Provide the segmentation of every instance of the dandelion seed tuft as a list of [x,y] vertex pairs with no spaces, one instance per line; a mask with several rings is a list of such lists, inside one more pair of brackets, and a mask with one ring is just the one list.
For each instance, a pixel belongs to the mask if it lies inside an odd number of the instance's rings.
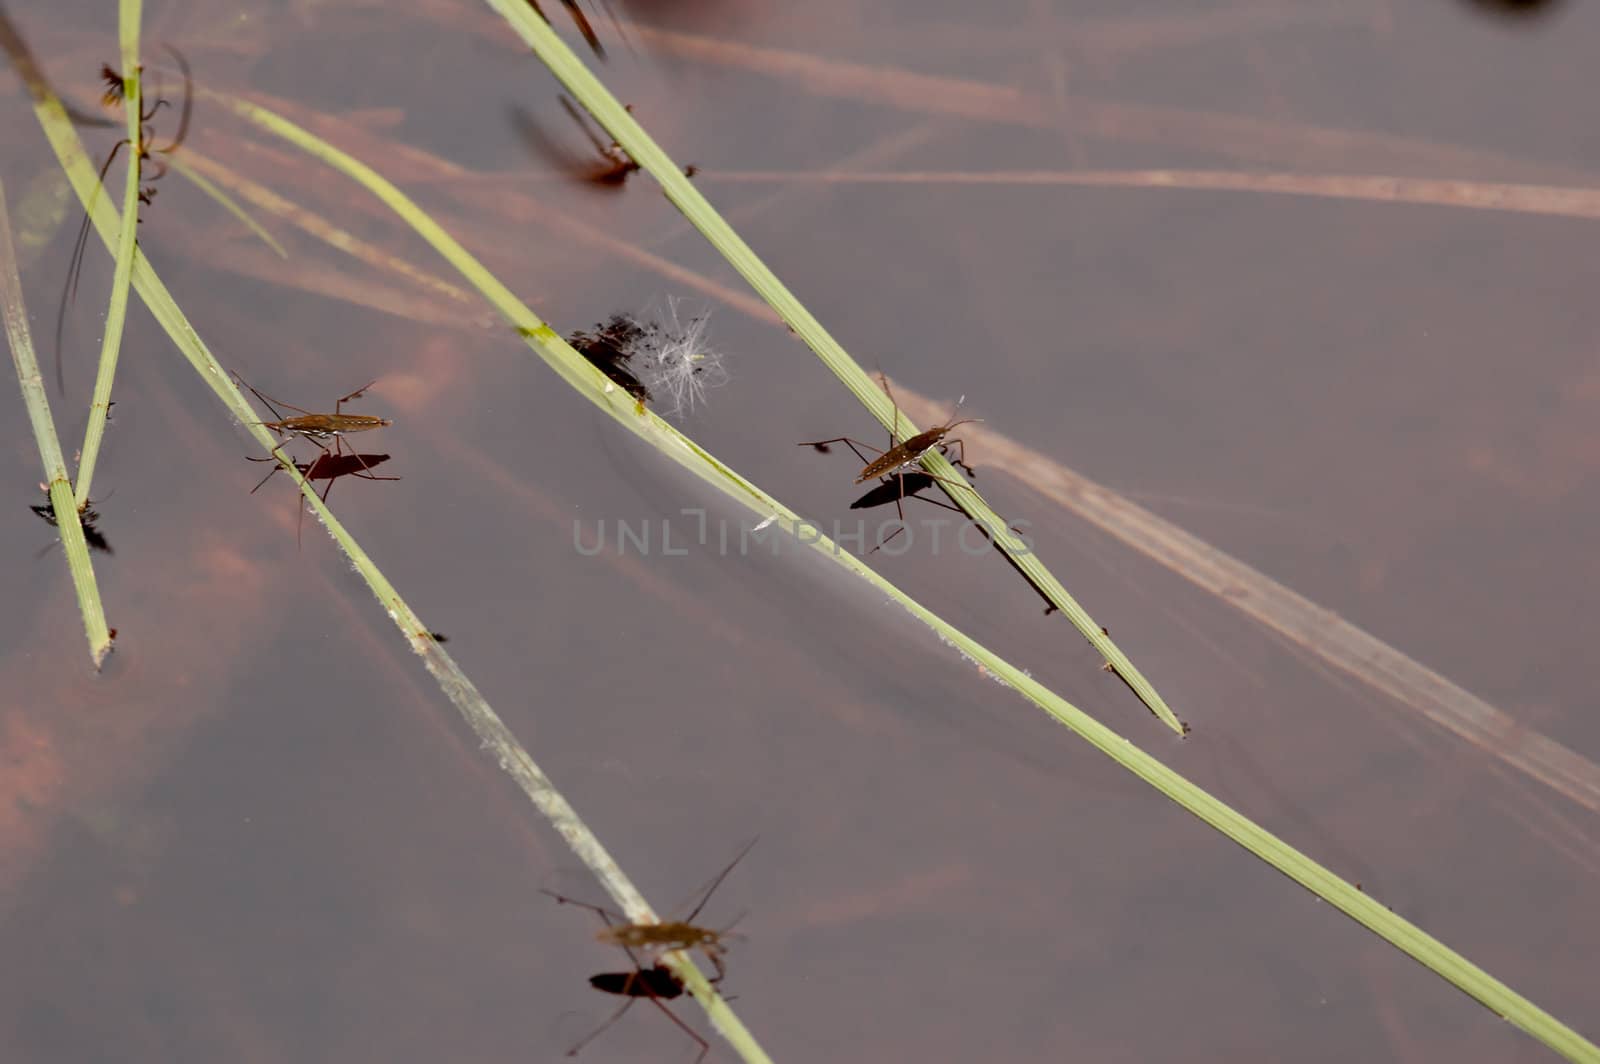
[[706,401],[707,391],[725,384],[729,378],[722,354],[705,343],[707,315],[684,318],[679,313],[680,300],[668,296],[664,313],[659,315],[647,311],[643,317],[617,313],[590,331],[575,332],[569,339],[573,347],[608,377],[607,393],[620,386],[642,404],[653,404],[664,417],[680,417]]
[[706,401],[706,391],[727,384],[729,375],[723,363],[723,354],[706,344],[708,314],[685,318],[679,315],[680,300],[668,296],[663,322],[654,334],[655,342],[641,352],[641,370],[646,382],[662,399],[663,413],[667,416],[680,416]]

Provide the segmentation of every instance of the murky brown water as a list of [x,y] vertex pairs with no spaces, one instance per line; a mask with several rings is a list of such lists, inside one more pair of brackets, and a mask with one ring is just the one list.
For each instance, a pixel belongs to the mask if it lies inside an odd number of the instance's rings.
[[[631,46],[592,11],[613,58],[599,72],[861,363],[1084,472],[1336,612],[1585,759],[1600,760],[1592,671],[1597,261],[1582,217],[1257,192],[965,182],[998,172],[1177,170],[1412,177],[1588,187],[1600,153],[1588,106],[1600,15],[1573,3],[1514,20],[1477,5],[1144,7],[802,4],[726,4],[626,4]],[[355,262],[270,214],[285,263],[174,174],[145,213],[142,244],[221,361],[267,392],[315,410],[376,377],[357,409],[397,420],[366,443],[400,482],[339,481],[337,512],[658,907],[686,898],[752,836],[761,840],[707,909],[715,925],[741,918],[726,990],[777,1060],[1542,1060],[1550,1053],[1152,792],[959,658],[876,594],[810,554],[740,557],[690,543],[699,521],[750,523],[580,401],[478,302]],[[0,764],[0,1046],[7,1061],[553,1060],[613,1008],[584,979],[623,960],[594,942],[590,914],[553,904],[539,887],[598,897],[560,842],[486,758],[313,521],[296,551],[294,502],[281,476],[251,497],[250,444],[136,305],[97,495],[114,556],[94,556],[119,651],[92,676],[64,565],[28,509],[40,469],[20,402],[6,398]],[[979,485],[1000,513],[1029,521],[1041,555],[1195,729],[1181,742],[1157,725],[1077,635],[999,561],[917,543],[872,563],[934,610],[1595,1039],[1600,837],[1595,813],[1433,725],[1038,497],[973,446]],[[706,448],[804,513],[852,522],[854,460],[794,443],[880,431],[639,175],[614,190],[563,181],[540,140],[585,152],[545,73],[485,6],[347,4],[151,9],[147,40],[176,43],[204,83],[290,111],[400,183],[563,333],[676,296],[709,323],[732,378],[684,426]],[[189,146],[299,202],[386,255],[459,285],[429,249],[347,182],[200,104]],[[11,3],[7,9],[58,86],[88,108],[116,29],[102,8]],[[70,322],[66,399],[50,394],[69,451],[81,437],[109,265],[94,251]],[[1,172],[11,204],[53,164],[16,78],[0,89]],[[585,1060],[693,1060],[690,1042],[644,1006],[586,1050]],[[35,333],[47,343],[75,224],[22,262]],[[616,521],[655,527],[652,556],[616,549]],[[688,554],[661,555],[663,518]]]

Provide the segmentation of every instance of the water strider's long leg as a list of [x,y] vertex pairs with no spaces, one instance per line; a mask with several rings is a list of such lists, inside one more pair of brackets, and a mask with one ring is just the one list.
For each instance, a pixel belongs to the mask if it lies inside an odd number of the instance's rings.
[[344,396],[336,401],[336,407],[335,411],[336,415],[342,414],[342,406],[346,402],[362,397],[367,390],[377,383],[376,378],[356,390]]
[[95,189],[78,231],[69,265],[69,271],[58,306],[54,343],[58,393],[64,394],[64,363],[62,355],[62,344],[65,316],[69,307],[75,300],[86,250],[94,201],[104,184],[104,179],[119,150],[130,143],[126,138],[113,146],[99,172]]
[[857,456],[865,462],[870,462],[857,448],[864,447],[880,456],[886,453],[872,445],[847,437],[839,437],[823,440],[802,442],[796,445],[812,447],[825,452],[829,445],[842,442],[851,448]]

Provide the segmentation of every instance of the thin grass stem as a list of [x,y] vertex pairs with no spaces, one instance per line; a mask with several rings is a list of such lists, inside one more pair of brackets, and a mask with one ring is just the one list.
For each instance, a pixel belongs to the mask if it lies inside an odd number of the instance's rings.
[[124,331],[133,258],[136,240],[143,157],[143,80],[139,57],[139,40],[142,0],[119,0],[119,18],[124,107],[129,144],[122,211],[115,249],[115,265],[95,384],[76,479],[75,503],[80,512],[88,506],[93,477],[109,417],[114,379]]
[[0,307],[21,390],[44,470],[56,525],[60,536],[85,628],[93,664],[98,670],[112,647],[113,638],[105,618],[100,595],[63,456],[31,338],[14,247],[3,182],[0,182]]

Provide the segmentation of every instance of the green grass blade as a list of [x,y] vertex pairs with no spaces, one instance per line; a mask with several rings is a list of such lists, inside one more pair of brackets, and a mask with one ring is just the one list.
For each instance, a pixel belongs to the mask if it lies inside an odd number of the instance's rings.
[[[478,261],[399,190],[365,164],[275,114],[247,101],[217,96],[224,105],[350,176],[392,208],[491,301],[565,381],[665,456],[766,520],[777,522],[803,542],[896,601],[952,645],[1163,794],[1555,1050],[1574,1060],[1600,1061],[1600,1050],[1561,1022],[1448,947],[1176,773],[916,602],[855,557],[803,522],[792,510],[747,480],[615,386],[522,303]],[[714,1023],[727,1035],[714,1004],[707,1006]]]
[[139,32],[143,0],[120,0],[119,11],[124,108],[129,142],[122,213],[115,251],[115,266],[92,401],[76,481],[76,506],[81,510],[88,506],[93,476],[108,419],[113,385],[124,329],[137,227],[142,164],[142,134],[143,82],[139,59]]
[[[767,302],[885,427],[893,430],[896,423],[892,404],[876,384],[736,233],[641,126],[523,0],[486,0],[490,7],[500,13],[579,102],[635,160],[659,182],[666,196]],[[940,480],[939,487],[991,536],[1025,578],[1070,620],[1160,720],[1182,734],[1184,726],[1147,679],[1029,548],[936,450],[923,455],[922,465]],[[903,437],[917,431],[900,416]]]
[[112,645],[87,546],[51,413],[28,326],[4,189],[0,181],[0,307],[20,385],[48,483],[51,503],[85,626],[92,660],[98,670]]

